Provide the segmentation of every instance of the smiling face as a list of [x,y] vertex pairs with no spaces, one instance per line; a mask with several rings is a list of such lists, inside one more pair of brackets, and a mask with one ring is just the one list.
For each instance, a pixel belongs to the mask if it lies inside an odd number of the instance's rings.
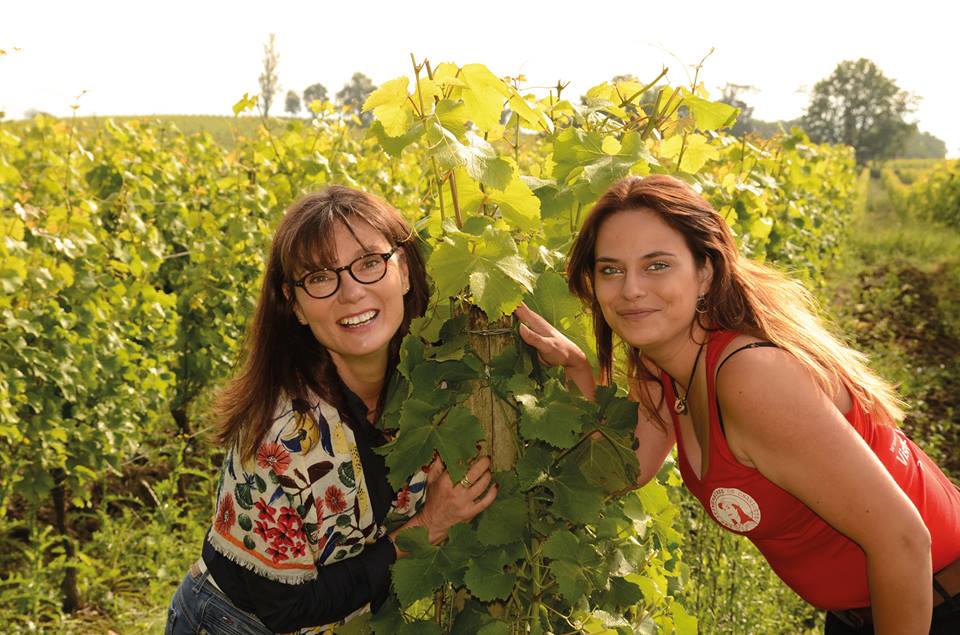
[[[387,262],[387,270],[382,280],[369,284],[362,284],[356,281],[347,270],[340,272],[340,286],[334,295],[319,299],[311,297],[301,287],[291,287],[295,295],[293,310],[298,320],[309,327],[317,341],[327,349],[339,369],[361,363],[386,363],[390,341],[402,324],[404,313],[404,294],[409,287],[409,274],[400,249]],[[330,267],[343,267],[365,254],[389,252],[393,247],[385,236],[365,222],[358,221],[349,228],[340,221],[333,225],[333,240],[337,253],[330,255]],[[309,272],[305,270],[295,273],[298,278]]]
[[593,279],[594,292],[604,318],[613,331],[631,346],[647,350],[653,350],[688,337],[690,326],[694,319],[697,297],[709,289],[711,270],[709,262],[699,269],[682,235],[671,227],[655,212],[648,208],[615,213],[604,220],[597,233]]

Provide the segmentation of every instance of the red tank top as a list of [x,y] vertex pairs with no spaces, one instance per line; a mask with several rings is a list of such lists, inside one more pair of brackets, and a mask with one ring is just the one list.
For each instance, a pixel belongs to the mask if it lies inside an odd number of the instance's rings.
[[[713,520],[731,531],[744,535],[754,543],[780,578],[805,600],[819,609],[838,610],[870,606],[865,553],[857,544],[833,528],[795,497],[765,478],[761,473],[738,462],[729,448],[719,422],[715,392],[715,369],[721,354],[738,333],[721,330],[710,335],[706,348],[707,396],[709,407],[708,470],[699,480],[687,459],[677,416],[672,413],[678,448],[679,466],[684,483],[699,500]],[[917,508],[931,534],[933,571],[938,571],[960,557],[960,492],[930,459],[898,429],[877,423],[854,399],[854,405],[845,417],[871,448]],[[668,404],[675,399],[667,374],[661,376]]]

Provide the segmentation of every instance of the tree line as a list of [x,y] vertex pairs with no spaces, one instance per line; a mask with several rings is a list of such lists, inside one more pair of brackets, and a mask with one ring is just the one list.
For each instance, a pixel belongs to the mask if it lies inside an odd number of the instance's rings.
[[[351,78],[335,95],[336,103],[357,117],[363,126],[368,126],[372,119],[372,115],[361,110],[366,99],[376,88],[371,79],[361,72],[355,72]],[[261,73],[258,78],[260,90],[260,105],[265,116],[269,115],[270,110],[280,92],[280,87],[278,71],[279,55],[276,49],[275,34],[271,33],[264,47],[264,54]],[[328,100],[328,89],[322,84],[318,82],[309,85],[300,93],[292,89],[287,91],[284,101],[284,111],[292,116],[298,116],[303,109],[310,111],[311,104],[317,101],[323,102]]]

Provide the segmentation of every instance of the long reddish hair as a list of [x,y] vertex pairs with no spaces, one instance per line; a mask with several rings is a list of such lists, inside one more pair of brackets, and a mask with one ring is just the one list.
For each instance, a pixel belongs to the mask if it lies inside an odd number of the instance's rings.
[[225,447],[238,447],[243,462],[251,459],[274,420],[278,402],[283,396],[294,404],[313,401],[317,396],[343,410],[342,396],[336,388],[338,375],[330,354],[316,339],[308,326],[300,325],[294,313],[294,296],[289,285],[296,275],[332,265],[336,247],[333,241],[334,225],[342,222],[348,229],[364,222],[381,233],[402,255],[408,268],[410,287],[403,300],[404,314],[401,326],[390,342],[386,375],[378,409],[381,413],[389,378],[397,364],[401,340],[408,331],[412,319],[423,314],[427,305],[429,292],[424,263],[416,244],[416,234],[398,211],[375,195],[342,186],[331,186],[319,192],[304,196],[288,208],[274,235],[258,302],[243,346],[242,365],[236,376],[221,390],[216,399],[217,441]]
[[[595,249],[599,228],[614,213],[644,209],[652,211],[683,237],[699,268],[709,261],[713,270],[711,285],[704,298],[706,312],[691,315],[691,334],[696,320],[706,330],[732,330],[770,341],[795,356],[809,371],[820,388],[830,396],[839,385],[845,386],[865,410],[875,412],[884,423],[892,424],[903,417],[901,403],[892,387],[869,369],[864,355],[848,347],[829,331],[820,317],[814,299],[803,285],[768,266],[741,257],[730,228],[705,198],[679,179],[664,175],[628,177],[613,184],[599,199],[589,213],[572,247],[567,264],[568,287],[592,312],[601,383],[609,386],[613,376],[613,332],[605,320],[594,292]],[[627,376],[632,386],[643,380],[660,380],[649,368],[641,350],[623,343],[627,353]],[[655,399],[648,390],[640,390],[640,401],[658,421],[663,392]]]

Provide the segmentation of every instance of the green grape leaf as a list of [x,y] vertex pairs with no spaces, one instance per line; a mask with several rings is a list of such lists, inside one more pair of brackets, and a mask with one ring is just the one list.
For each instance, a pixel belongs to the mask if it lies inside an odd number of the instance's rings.
[[634,481],[629,480],[627,463],[635,456],[630,447],[617,447],[609,437],[592,435],[583,442],[567,457],[568,461],[575,463],[586,480],[591,485],[601,489],[607,494],[627,489]]
[[458,155],[462,160],[465,170],[470,177],[487,186],[499,190],[504,190],[512,181],[514,174],[514,167],[507,161],[499,157],[491,144],[471,131],[465,133],[467,144],[461,144],[458,149]]
[[518,461],[516,470],[521,490],[526,490],[540,482],[548,476],[553,457],[552,452],[538,445],[531,445],[525,449],[524,453]]
[[522,292],[511,281],[508,277],[498,270],[488,270],[484,271],[474,271],[468,276],[470,290],[476,304],[492,319],[496,319],[513,311],[520,303],[522,299]]
[[376,613],[370,617],[370,625],[374,635],[395,635],[402,628],[404,621],[399,603],[394,595],[389,595]]
[[489,226],[484,229],[481,242],[472,253],[469,243],[463,235],[448,236],[431,255],[430,266],[440,294],[446,296],[456,295],[464,285],[464,272],[471,272],[467,279],[475,301],[492,321],[513,311],[519,304],[524,290],[531,291],[536,278],[518,254],[516,245],[508,232]]
[[540,201],[514,170],[512,164],[509,164],[511,172],[506,183],[501,187],[488,193],[488,199],[498,205],[501,216],[514,227],[524,231],[533,231],[540,224]]
[[548,566],[558,585],[558,589],[562,597],[571,604],[575,603],[584,595],[590,591],[591,585],[579,564],[565,560],[554,560]]
[[706,131],[732,126],[735,122],[739,113],[739,109],[722,102],[712,102],[689,93],[683,100],[683,104],[688,107],[695,120],[697,128]]
[[512,631],[510,625],[504,621],[494,620],[486,624],[477,631],[477,635],[510,635]]
[[528,511],[526,500],[521,496],[507,497],[501,492],[491,506],[481,514],[477,528],[477,536],[483,545],[492,546],[497,546],[516,542],[517,536],[521,535],[527,521]]
[[521,403],[520,433],[526,438],[532,440],[541,440],[555,447],[563,449],[572,447],[576,442],[583,428],[582,410],[571,404],[560,402],[550,402],[545,408],[528,399],[522,400],[518,399]]
[[544,556],[551,559],[568,560],[572,562],[577,562],[577,554],[580,548],[580,541],[572,532],[566,529],[559,529],[551,534],[543,543],[541,549]]
[[509,99],[508,105],[511,111],[517,114],[522,121],[535,130],[542,131],[552,132],[553,128],[552,122],[546,114],[531,104],[521,95],[510,88],[512,94]]
[[749,231],[753,237],[759,240],[764,240],[770,236],[774,223],[773,219],[766,217],[758,217],[750,224]]
[[556,327],[569,326],[571,319],[581,312],[580,302],[569,292],[566,281],[560,274],[554,271],[546,271],[538,277],[536,287],[532,294],[528,294],[523,298],[527,306],[539,314]]
[[441,635],[442,631],[441,626],[432,620],[417,620],[403,623],[395,635]]
[[444,99],[436,103],[434,111],[441,124],[444,128],[452,133],[458,138],[462,137],[466,133],[467,110],[463,102],[448,99]]
[[462,382],[478,378],[478,373],[462,360],[446,360],[442,361],[426,360],[411,372],[411,381],[417,388],[416,396],[420,396],[424,399],[429,399],[434,402],[435,406],[443,401],[438,402],[436,390],[445,390]]
[[[428,139],[431,145],[431,153],[436,157],[440,167],[444,170],[451,170],[462,167],[468,177],[488,187],[503,190],[509,185],[514,174],[514,166],[506,160],[499,157],[491,144],[471,131],[464,132],[465,143],[461,142],[453,132],[435,122],[429,129]],[[458,186],[463,190],[463,178],[457,178]],[[468,209],[472,209],[473,205],[467,205]]]
[[553,492],[554,499],[550,509],[557,516],[580,524],[592,522],[598,518],[603,508],[603,501],[596,490],[589,485],[576,467],[568,464],[564,468],[561,473],[546,482],[545,486]]
[[602,136],[598,133],[585,131],[579,128],[566,128],[556,135],[554,142],[553,157],[555,164],[553,176],[558,183],[563,183],[575,168],[580,168],[598,159],[605,157],[602,148]]
[[435,429],[436,447],[444,463],[452,481],[457,482],[465,476],[469,467],[469,463],[477,453],[476,444],[484,438],[484,433],[477,418],[466,408],[462,406],[456,406],[449,411],[444,423]]
[[499,550],[498,552],[485,554],[483,557],[472,560],[467,568],[464,578],[464,582],[474,597],[482,601],[487,602],[508,597],[516,582],[516,574],[504,572],[503,551]]
[[607,601],[611,603],[616,609],[624,609],[632,606],[643,600],[643,594],[638,586],[621,577],[610,577],[610,590],[606,597]]
[[464,273],[478,270],[480,264],[477,257],[472,253],[469,244],[463,236],[446,237],[430,256],[429,263],[431,274],[437,286],[437,293],[443,297],[456,296],[466,285]]
[[439,565],[447,580],[451,581],[456,586],[461,586],[463,582],[463,575],[471,559],[481,557],[485,548],[478,540],[476,531],[467,524],[459,523],[450,528],[446,542],[442,546]]
[[408,98],[408,78],[400,77],[386,82],[381,85],[368,96],[362,107],[363,112],[373,111],[374,116],[381,122],[385,134],[391,137],[399,137],[405,134],[413,120],[412,108]]
[[403,376],[409,380],[411,371],[424,360],[424,345],[418,336],[411,333],[405,336],[401,344],[400,357],[398,369]]
[[484,66],[480,64],[469,64],[462,67],[459,78],[466,85],[462,93],[462,97],[466,110],[466,116],[482,131],[486,132],[499,124],[500,116],[505,102],[508,96],[507,86]]
[[679,169],[692,174],[700,171],[705,164],[709,161],[719,157],[719,150],[714,146],[710,144],[706,137],[698,134],[688,135],[687,143],[687,147]]
[[[475,599],[469,598],[462,610],[457,613],[449,633],[452,635],[477,635],[483,631],[485,626],[494,626],[503,623],[494,620],[486,611],[486,607]],[[495,629],[492,633],[498,633]]]
[[670,605],[670,611],[673,617],[674,626],[676,635],[697,635],[699,631],[697,618],[687,612],[686,608],[679,603],[675,599],[671,598]]
[[629,399],[617,395],[616,386],[598,386],[595,395],[595,402],[599,410],[599,415],[602,419],[603,424],[607,429],[633,436],[637,423],[637,404]]
[[398,599],[402,605],[407,606],[417,600],[428,596],[443,584],[444,578],[438,565],[441,549],[429,543],[426,528],[416,527],[399,533],[396,540],[399,548],[408,552],[407,556],[396,561],[392,566],[392,584]]
[[369,130],[369,134],[373,136],[388,155],[392,157],[399,157],[404,149],[417,140],[424,134],[424,128],[421,122],[414,123],[405,133],[400,136],[390,136],[385,130],[381,121],[377,120],[372,123]]
[[[591,191],[598,195],[605,191],[612,183],[624,177],[638,161],[645,160],[649,163],[656,163],[638,132],[632,131],[625,133],[612,157],[607,151],[615,148],[607,141],[608,137],[601,141],[600,152],[602,154],[584,166],[583,173],[589,184]],[[608,144],[605,149],[603,143]]]
[[[439,453],[453,481],[459,481],[466,473],[469,461],[476,453],[476,445],[483,437],[483,430],[475,416],[462,406],[456,406],[443,414],[426,419],[412,415],[404,419],[404,413],[408,410],[405,403],[401,415],[402,424],[400,433],[394,441],[379,447],[376,451],[386,457],[385,462],[388,468],[388,481],[398,491],[419,468],[432,462],[435,450]],[[412,412],[423,412],[428,406],[416,400],[410,400],[415,404],[410,406]]]
[[438,409],[435,405],[421,400],[414,397],[405,400],[401,407],[399,422],[399,426],[401,433],[407,430],[412,430],[423,426],[423,422],[432,420]]

